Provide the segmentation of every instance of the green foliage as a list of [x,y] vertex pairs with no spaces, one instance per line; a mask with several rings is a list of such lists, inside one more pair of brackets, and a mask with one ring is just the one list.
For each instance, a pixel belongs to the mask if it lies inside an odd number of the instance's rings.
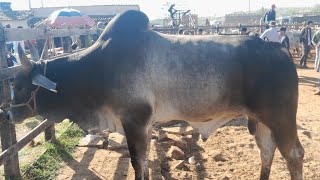
[[67,129],[65,133],[61,135],[61,136],[56,142],[52,143],[47,143],[47,150],[44,154],[40,156],[38,160],[36,161],[30,166],[23,167],[22,171],[25,172],[23,179],[33,179],[42,180],[53,179],[56,173],[62,165],[62,162],[68,159],[72,158],[72,154],[79,140],[85,135],[84,131],[77,126],[73,125],[68,129]]
[[312,11],[315,12],[320,13],[320,4],[316,4],[313,8],[312,6]]
[[29,121],[25,123],[26,127],[28,127],[31,131],[33,129],[41,123],[41,121],[40,121],[35,118],[30,118],[30,120]]
[[163,25],[163,19],[153,19],[155,20],[151,20],[150,23],[150,24],[157,25]]

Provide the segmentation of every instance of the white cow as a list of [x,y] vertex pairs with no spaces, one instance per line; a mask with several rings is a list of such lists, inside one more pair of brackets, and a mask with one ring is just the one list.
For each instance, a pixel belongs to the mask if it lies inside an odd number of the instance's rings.
[[288,30],[287,35],[289,39],[290,47],[291,51],[292,49],[292,53],[293,57],[294,55],[296,56],[300,56],[300,52],[301,44],[299,41],[299,36],[300,32],[298,31],[289,31]]

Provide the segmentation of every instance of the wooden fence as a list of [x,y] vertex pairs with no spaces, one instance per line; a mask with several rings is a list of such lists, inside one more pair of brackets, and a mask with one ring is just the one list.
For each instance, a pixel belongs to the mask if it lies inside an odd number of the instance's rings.
[[[195,31],[195,32],[200,28],[206,31],[209,31],[216,34],[221,33],[222,30],[231,29],[240,29],[241,27],[245,27],[249,29],[256,28],[260,30],[260,33],[264,31],[265,29],[265,25],[256,24],[252,25],[238,24],[240,25],[234,26],[236,25],[230,26],[232,25],[225,25],[207,26],[198,26],[195,28],[190,27],[186,28],[183,28],[181,29]],[[177,33],[180,28],[178,27],[154,27],[153,30],[156,31],[169,34],[177,34]],[[298,30],[301,28],[302,24],[284,24],[282,25],[275,25],[279,28],[283,26],[288,28],[289,29]],[[315,27],[319,27],[320,25],[320,24],[314,24]]]
[[[18,152],[40,133],[45,132],[45,140],[47,141],[55,139],[55,133],[54,124],[46,120],[41,123],[25,136],[17,142],[16,136],[15,125],[11,123],[6,117],[4,109],[8,108],[11,100],[10,78],[14,78],[17,73],[22,70],[21,64],[13,67],[8,67],[6,52],[6,42],[11,41],[37,40],[42,39],[47,41],[51,40],[55,37],[61,37],[62,40],[67,39],[68,36],[77,36],[84,37],[90,35],[98,34],[98,29],[63,29],[59,30],[55,29],[5,29],[0,23],[0,94],[0,127],[2,151],[0,155],[0,165],[4,165],[4,171],[6,179],[17,179],[22,176],[20,174]],[[85,42],[87,38],[83,38]]]

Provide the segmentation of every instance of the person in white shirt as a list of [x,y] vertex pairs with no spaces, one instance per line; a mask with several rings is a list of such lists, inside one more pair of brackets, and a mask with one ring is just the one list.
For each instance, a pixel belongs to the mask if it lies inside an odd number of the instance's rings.
[[280,42],[280,37],[278,31],[275,26],[276,24],[276,22],[275,21],[271,21],[269,24],[270,28],[265,31],[264,32],[260,37],[262,39],[266,41],[279,42]]

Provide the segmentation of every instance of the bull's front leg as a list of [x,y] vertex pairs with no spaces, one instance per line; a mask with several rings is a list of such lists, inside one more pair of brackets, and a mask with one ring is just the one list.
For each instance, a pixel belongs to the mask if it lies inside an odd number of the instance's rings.
[[135,171],[135,180],[145,180],[149,179],[148,160],[148,156],[149,146],[151,138],[151,129],[149,125],[148,125],[151,117],[151,113],[150,108],[133,108],[136,110],[130,110],[121,120],[126,137],[129,151],[131,158],[131,163]]

